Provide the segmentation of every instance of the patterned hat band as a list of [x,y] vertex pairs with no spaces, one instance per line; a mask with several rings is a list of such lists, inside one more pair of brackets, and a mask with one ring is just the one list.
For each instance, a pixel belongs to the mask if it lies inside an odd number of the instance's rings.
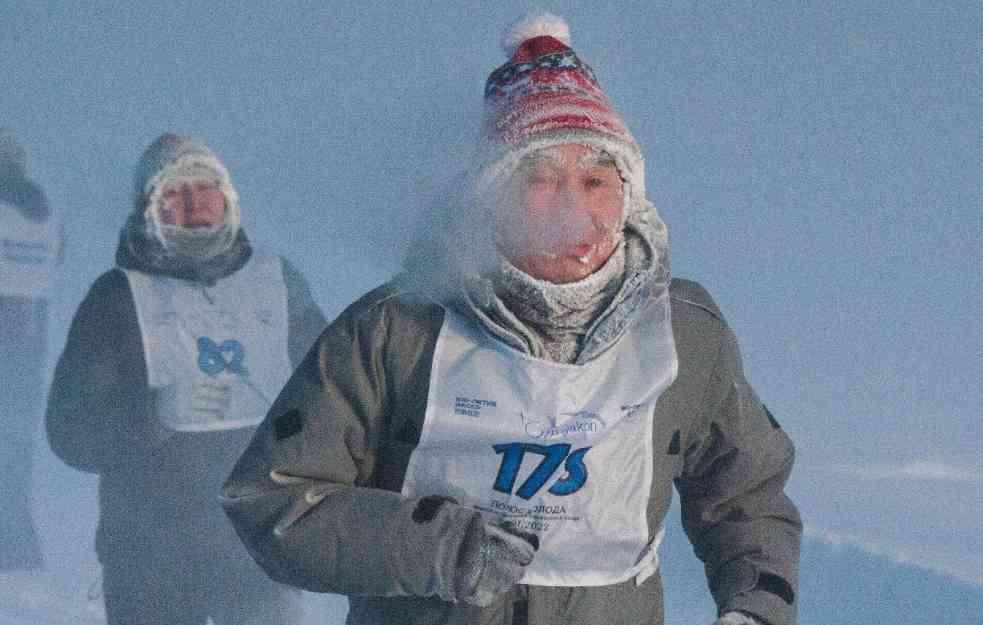
[[592,69],[577,56],[573,51],[568,49],[557,53],[545,54],[532,61],[513,63],[507,63],[493,72],[489,77],[486,83],[485,98],[494,98],[500,94],[507,95],[514,86],[531,77],[534,72],[541,73],[545,71],[562,72],[576,71],[579,76],[590,83],[594,89],[600,91],[600,87]]
[[587,98],[575,93],[565,93],[543,98],[541,94],[527,98],[522,107],[510,108],[503,108],[499,115],[489,114],[486,134],[505,144],[513,145],[539,133],[576,129],[592,131],[599,134],[612,136],[628,143],[635,143],[630,133],[619,116],[608,106],[591,98]]
[[593,70],[571,49],[569,29],[564,21],[554,16],[542,15],[518,23],[504,37],[509,60],[490,74],[485,87],[485,112],[484,139],[487,144],[516,145],[541,133],[551,133],[566,130],[584,130],[615,138],[628,144],[635,144],[634,139],[601,87]]

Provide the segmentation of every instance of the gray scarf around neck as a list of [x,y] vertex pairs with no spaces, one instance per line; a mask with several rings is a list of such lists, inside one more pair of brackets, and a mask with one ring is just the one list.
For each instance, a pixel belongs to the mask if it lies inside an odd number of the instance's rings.
[[624,243],[622,242],[604,265],[594,273],[582,280],[566,284],[555,284],[534,278],[503,259],[499,271],[492,279],[496,293],[516,319],[513,325],[522,330],[534,353],[541,354],[552,362],[573,363],[579,354],[591,324],[608,306],[621,286],[625,267]]
[[[561,327],[571,326],[571,320],[578,327],[558,331],[534,321],[546,311],[545,305],[532,305],[539,312],[530,314],[529,307],[520,304],[519,310],[533,321],[522,319],[513,308],[515,300],[529,297],[529,293],[517,294],[524,287],[503,290],[504,299],[499,293],[497,273],[467,280],[460,297],[451,302],[452,307],[473,318],[495,337],[514,348],[537,358],[577,364],[592,360],[616,342],[635,315],[635,311],[651,299],[653,295],[667,288],[669,280],[668,248],[659,235],[665,227],[643,216],[626,222],[625,237],[618,253],[592,277],[603,287],[591,282],[587,290],[598,289],[586,309],[569,315],[558,322]],[[561,344],[548,347],[559,335]],[[547,296],[535,295],[536,300]],[[547,284],[536,280],[539,285]]]

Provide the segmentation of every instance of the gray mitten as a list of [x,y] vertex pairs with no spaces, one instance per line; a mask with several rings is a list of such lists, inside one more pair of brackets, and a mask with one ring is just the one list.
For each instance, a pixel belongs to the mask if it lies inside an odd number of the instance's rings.
[[522,577],[525,567],[532,562],[535,552],[538,548],[538,539],[535,535],[520,531],[509,523],[484,523],[475,525],[462,546],[455,577],[455,596],[461,601],[481,607],[491,605],[497,596],[508,591]]

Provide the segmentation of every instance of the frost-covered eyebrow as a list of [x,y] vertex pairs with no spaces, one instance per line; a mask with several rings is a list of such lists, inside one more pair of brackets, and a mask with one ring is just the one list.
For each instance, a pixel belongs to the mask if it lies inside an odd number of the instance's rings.
[[616,169],[616,163],[614,157],[606,151],[592,151],[581,156],[578,160],[578,167],[582,169],[588,169],[594,167],[612,167]]
[[[556,167],[562,165],[563,159],[550,149],[544,149],[525,156],[521,160],[518,167],[518,171],[527,171],[541,165]],[[578,158],[577,165],[579,169],[589,169],[595,167],[617,167],[614,157],[606,151],[591,150]]]
[[525,156],[521,159],[517,169],[520,171],[527,171],[533,169],[538,166],[543,165],[556,167],[562,165],[562,159],[551,153],[547,150],[541,150]]

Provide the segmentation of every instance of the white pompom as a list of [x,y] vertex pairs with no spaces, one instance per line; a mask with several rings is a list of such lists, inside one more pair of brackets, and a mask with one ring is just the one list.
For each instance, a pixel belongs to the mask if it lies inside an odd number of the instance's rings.
[[540,36],[549,36],[559,40],[569,47],[571,39],[569,27],[563,18],[546,12],[537,12],[524,15],[510,25],[503,34],[501,44],[507,57],[512,57],[523,42],[529,39]]

